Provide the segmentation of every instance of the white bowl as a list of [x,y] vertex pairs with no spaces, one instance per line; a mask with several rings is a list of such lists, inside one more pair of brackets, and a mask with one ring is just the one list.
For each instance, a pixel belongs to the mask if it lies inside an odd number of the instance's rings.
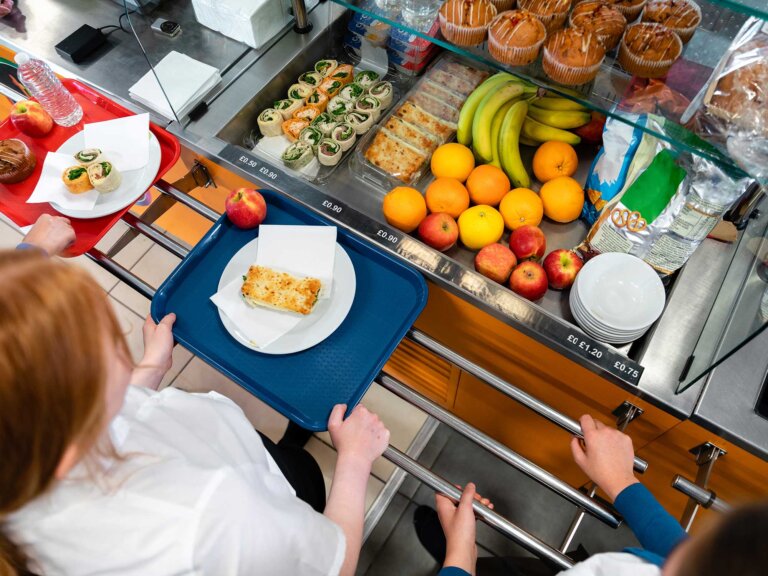
[[583,308],[598,325],[622,332],[633,332],[646,329],[656,321],[662,313],[665,305],[665,294],[663,284],[654,269],[637,257],[621,253],[605,253],[590,259],[584,266],[577,277],[578,291],[577,297]]

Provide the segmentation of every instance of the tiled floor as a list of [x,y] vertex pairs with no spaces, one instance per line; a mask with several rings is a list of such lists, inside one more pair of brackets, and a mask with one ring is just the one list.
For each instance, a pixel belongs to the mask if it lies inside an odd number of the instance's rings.
[[[287,419],[177,344],[174,351],[172,368],[163,380],[163,386],[171,385],[188,391],[201,392],[214,390],[231,398],[240,406],[253,425],[275,441],[281,437],[287,424]],[[102,287],[106,291],[124,330],[134,359],[139,360],[143,350],[141,327],[150,309],[150,301],[82,255],[69,261],[87,269]],[[391,431],[391,444],[405,451],[427,418],[424,414],[375,384],[362,400],[364,404],[379,415]],[[158,287],[181,260],[143,236],[137,236],[114,259],[153,287]],[[329,489],[336,461],[336,452],[327,433],[320,433],[309,441],[307,448],[319,462]],[[375,465],[368,487],[366,501],[369,508],[379,494],[394,466],[381,458]],[[22,234],[8,224],[0,220],[0,249],[14,247],[22,238]],[[106,253],[129,227],[120,221],[96,247]]]

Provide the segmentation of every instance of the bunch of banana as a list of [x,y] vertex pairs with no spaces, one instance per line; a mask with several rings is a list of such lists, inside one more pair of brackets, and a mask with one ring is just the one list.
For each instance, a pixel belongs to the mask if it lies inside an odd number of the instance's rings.
[[503,169],[515,187],[530,187],[530,178],[521,159],[519,145],[537,146],[544,142],[555,140],[577,145],[581,137],[567,130],[583,126],[591,121],[591,114],[586,108],[572,100],[550,95],[539,97],[537,87],[506,72],[500,72],[489,78],[474,90],[465,102],[460,112],[457,131],[457,139],[460,144],[471,146],[479,163],[488,163]]
[[570,99],[548,95],[531,100],[528,115],[523,125],[522,132],[524,139],[523,144],[536,146],[544,142],[555,140],[574,145],[580,143],[581,137],[567,130],[587,125],[591,120],[591,114],[586,107]]

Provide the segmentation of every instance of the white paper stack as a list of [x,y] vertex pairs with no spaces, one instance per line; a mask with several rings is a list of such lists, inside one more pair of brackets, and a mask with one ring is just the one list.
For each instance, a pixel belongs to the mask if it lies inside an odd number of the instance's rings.
[[292,20],[287,8],[290,3],[283,0],[192,0],[196,18],[199,23],[256,49],[260,48],[282,29],[287,24]]
[[[130,96],[138,102],[154,110],[170,120],[174,120],[174,111],[178,118],[186,117],[221,80],[220,72],[213,67],[175,51],[171,51],[154,68],[165,92],[165,96],[152,71],[147,72],[140,80],[129,89]],[[169,104],[168,99],[173,108]]]

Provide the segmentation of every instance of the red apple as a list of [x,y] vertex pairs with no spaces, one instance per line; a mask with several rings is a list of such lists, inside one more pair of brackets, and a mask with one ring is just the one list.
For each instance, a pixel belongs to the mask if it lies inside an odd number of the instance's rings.
[[261,224],[267,216],[267,205],[262,195],[256,190],[244,188],[240,188],[230,192],[226,199],[225,206],[227,215],[232,222],[238,227],[244,229],[251,229]]
[[575,251],[563,249],[558,249],[553,251],[544,259],[543,266],[549,281],[550,288],[560,290],[571,287],[574,282],[576,277],[583,265],[583,261]]
[[498,243],[494,243],[486,246],[479,251],[474,260],[475,269],[481,274],[499,283],[503,284],[507,282],[513,269],[517,263],[517,259],[512,251],[504,245]]
[[593,111],[591,115],[592,117],[591,121],[587,124],[573,130],[572,131],[582,138],[582,141],[586,143],[597,144],[602,143],[602,134],[606,120],[605,115]]
[[538,300],[543,297],[547,290],[547,286],[548,282],[546,273],[543,267],[538,263],[531,261],[527,261],[522,263],[514,269],[510,277],[509,287],[516,293],[532,301]]
[[546,248],[546,239],[542,230],[535,226],[529,225],[525,225],[512,232],[509,242],[509,246],[519,261],[531,260],[536,261],[540,260],[544,255]]
[[459,231],[457,223],[453,217],[446,213],[434,213],[425,217],[420,224],[418,228],[418,235],[426,244],[440,251],[446,251],[455,245],[459,235]]
[[15,128],[27,135],[33,137],[41,137],[46,135],[53,129],[53,119],[43,108],[39,103],[28,100],[24,100],[16,103],[12,109],[10,115],[11,121]]

